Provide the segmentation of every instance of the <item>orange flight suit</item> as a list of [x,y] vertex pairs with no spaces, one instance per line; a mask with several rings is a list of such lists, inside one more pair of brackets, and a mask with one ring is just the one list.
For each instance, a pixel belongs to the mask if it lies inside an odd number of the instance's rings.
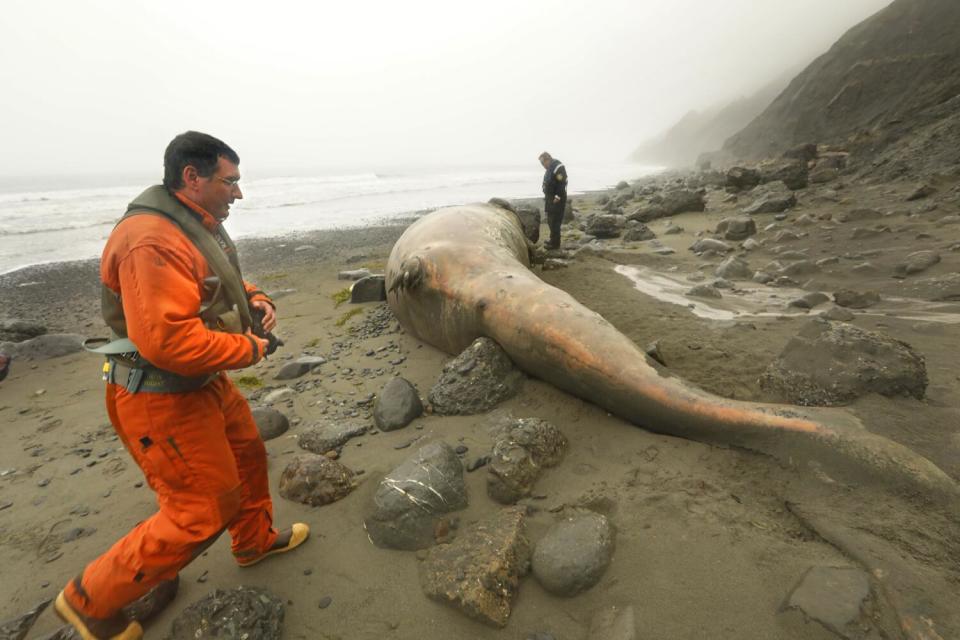
[[[106,619],[162,581],[170,579],[212,543],[225,528],[231,533],[233,555],[240,558],[258,555],[272,547],[278,533],[272,526],[272,503],[269,491],[265,449],[246,401],[223,372],[199,390],[182,393],[129,392],[117,384],[107,384],[106,405],[112,425],[158,497],[159,512],[139,524],[92,563],[64,591],[70,606],[88,616]],[[128,216],[114,229],[103,252],[100,275],[105,286],[120,294],[129,338],[137,345],[143,358],[155,366],[185,376],[198,376],[251,366],[263,357],[261,344],[244,335],[210,331],[198,317],[204,278],[213,275],[201,253],[172,221],[161,215]],[[205,227],[212,230],[219,222],[201,207],[178,195],[181,201],[200,216]],[[243,283],[251,300],[270,300],[251,285]]]

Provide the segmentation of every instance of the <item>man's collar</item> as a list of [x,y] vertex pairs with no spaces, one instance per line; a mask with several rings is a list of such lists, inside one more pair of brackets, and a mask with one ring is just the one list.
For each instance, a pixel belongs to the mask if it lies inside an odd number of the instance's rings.
[[[223,220],[219,220],[201,206],[191,200],[180,192],[175,192],[173,195],[182,203],[191,210],[200,216],[200,220],[204,227],[211,231],[221,224]],[[224,220],[227,219],[225,215]]]

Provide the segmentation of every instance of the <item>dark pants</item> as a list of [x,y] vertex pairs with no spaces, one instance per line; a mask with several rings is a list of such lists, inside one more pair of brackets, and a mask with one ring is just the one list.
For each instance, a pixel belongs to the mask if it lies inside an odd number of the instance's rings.
[[545,202],[545,209],[550,235],[548,246],[554,248],[559,248],[561,239],[561,226],[563,222],[566,202],[566,196],[561,196],[560,202]]

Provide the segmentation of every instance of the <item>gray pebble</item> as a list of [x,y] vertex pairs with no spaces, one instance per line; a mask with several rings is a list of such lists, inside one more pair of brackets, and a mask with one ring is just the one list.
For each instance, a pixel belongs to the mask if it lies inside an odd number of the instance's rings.
[[325,609],[329,607],[332,602],[332,596],[323,596],[318,603],[318,608]]

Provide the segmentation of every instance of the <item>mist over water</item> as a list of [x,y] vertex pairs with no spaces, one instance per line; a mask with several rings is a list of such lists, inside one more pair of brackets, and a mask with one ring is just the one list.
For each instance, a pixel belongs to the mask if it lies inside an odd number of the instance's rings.
[[[371,225],[425,209],[488,200],[492,197],[515,198],[539,198],[542,170],[511,167],[476,169],[467,168],[371,171],[353,173],[253,178],[241,182],[244,198],[235,202],[225,226],[235,239],[250,236],[273,237],[311,230]],[[79,187],[56,190],[18,189],[14,186],[0,187],[0,274],[34,264],[98,257],[110,231],[130,201],[152,182],[130,183],[124,185]],[[575,166],[571,170],[571,194],[613,186],[619,181],[634,179],[657,170],[651,167],[623,164]]]

